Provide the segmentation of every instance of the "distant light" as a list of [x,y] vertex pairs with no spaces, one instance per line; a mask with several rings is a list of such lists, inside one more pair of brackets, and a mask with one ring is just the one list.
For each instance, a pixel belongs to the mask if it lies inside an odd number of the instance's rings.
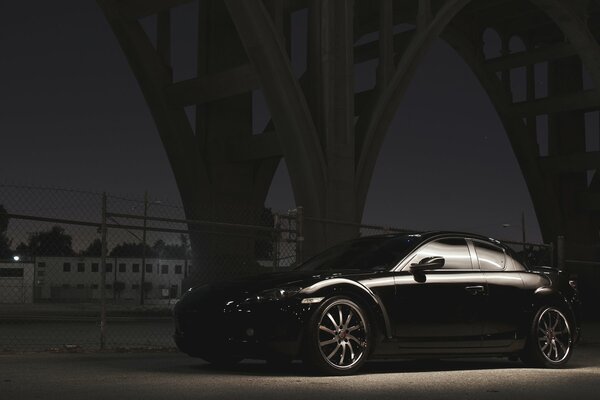
[[16,255],[13,257],[14,262],[15,261],[19,261],[20,260],[20,256]]

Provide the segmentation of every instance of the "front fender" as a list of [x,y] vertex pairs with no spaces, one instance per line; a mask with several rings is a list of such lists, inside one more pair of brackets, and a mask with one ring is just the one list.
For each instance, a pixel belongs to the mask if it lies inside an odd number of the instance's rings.
[[318,282],[304,289],[302,292],[306,297],[330,297],[340,295],[346,295],[354,298],[364,305],[375,323],[376,330],[380,335],[388,338],[392,337],[391,325],[389,316],[385,306],[381,299],[369,288],[359,282],[344,278],[334,278]]

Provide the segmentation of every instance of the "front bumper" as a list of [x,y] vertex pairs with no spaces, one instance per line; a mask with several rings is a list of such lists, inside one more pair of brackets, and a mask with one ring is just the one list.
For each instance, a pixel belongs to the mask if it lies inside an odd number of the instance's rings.
[[196,357],[217,357],[221,355],[231,357],[266,359],[275,356],[295,358],[300,354],[304,322],[309,314],[311,306],[292,299],[254,304],[237,303],[232,301],[207,303],[195,306],[176,307],[174,315],[175,323],[175,343],[181,351]]

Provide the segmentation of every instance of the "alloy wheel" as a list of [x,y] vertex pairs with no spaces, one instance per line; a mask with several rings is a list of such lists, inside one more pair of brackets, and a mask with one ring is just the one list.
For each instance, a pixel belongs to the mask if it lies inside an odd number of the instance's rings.
[[567,319],[560,311],[554,308],[548,308],[539,315],[537,323],[537,330],[538,348],[545,359],[552,363],[560,363],[566,359],[570,353],[572,345],[572,337],[570,327]]
[[322,312],[320,320],[318,324],[318,333],[317,337],[319,349],[322,357],[329,365],[337,369],[343,370],[350,369],[356,365],[363,357],[366,357],[368,333],[366,320],[363,312],[358,305],[351,301],[346,299],[341,299],[332,303]]

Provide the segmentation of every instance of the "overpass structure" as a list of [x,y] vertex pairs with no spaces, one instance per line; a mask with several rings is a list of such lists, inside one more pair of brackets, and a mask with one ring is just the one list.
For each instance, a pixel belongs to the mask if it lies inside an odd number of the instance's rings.
[[[313,218],[360,222],[377,157],[388,128],[419,62],[435,40],[444,40],[457,51],[478,78],[498,113],[525,178],[546,242],[564,234],[570,242],[599,244],[600,213],[600,149],[592,149],[585,122],[586,114],[600,110],[600,0],[98,0],[133,70],[152,113],[174,172],[188,218],[200,219],[215,215],[226,221],[236,215],[255,215],[261,209],[280,159],[285,158],[296,202]],[[193,17],[197,26],[195,76],[186,80],[173,80],[173,9],[186,3],[196,3]],[[306,227],[306,248],[310,252],[353,234],[351,229],[332,225],[314,224]],[[292,14],[306,12],[306,70],[299,74],[292,68],[290,50],[294,34]],[[262,133],[252,134],[253,91],[261,89],[273,119]],[[354,88],[354,69],[358,64],[377,59],[375,86],[359,93]],[[499,55],[486,58],[484,33],[491,29],[500,36]],[[522,72],[526,99],[517,99],[510,79]],[[509,44],[517,36],[524,46],[515,52]],[[150,19],[155,25],[151,36],[141,23]],[[548,92],[536,93],[536,81],[543,80]]]

